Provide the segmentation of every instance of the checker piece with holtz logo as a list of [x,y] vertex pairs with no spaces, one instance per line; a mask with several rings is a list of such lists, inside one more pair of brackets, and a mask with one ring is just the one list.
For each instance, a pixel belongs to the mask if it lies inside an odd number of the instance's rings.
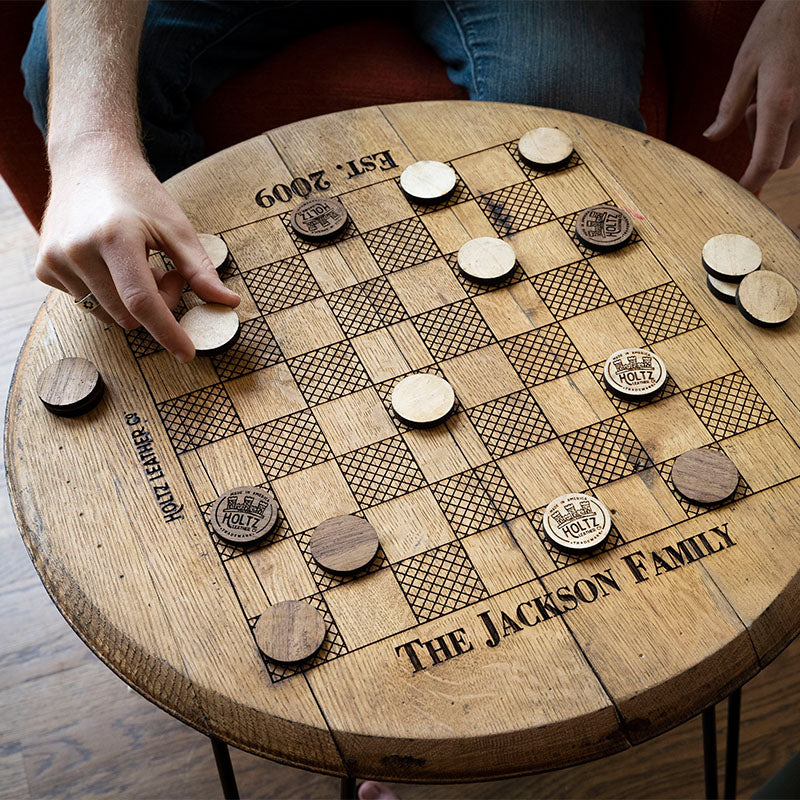
[[278,517],[276,500],[267,492],[257,487],[237,487],[226,492],[217,499],[211,509],[210,517],[213,530],[224,541],[238,546],[254,544],[269,535],[275,527]]
[[611,525],[610,514],[603,504],[594,497],[580,493],[574,493],[561,496],[552,501],[545,509],[542,522],[543,529],[548,538],[559,547],[569,550],[588,550],[602,544],[608,536]]
[[641,400],[650,398],[662,389],[668,377],[666,366],[660,357],[651,351],[640,348],[627,348],[614,352],[605,362],[603,376],[609,390],[626,400]]

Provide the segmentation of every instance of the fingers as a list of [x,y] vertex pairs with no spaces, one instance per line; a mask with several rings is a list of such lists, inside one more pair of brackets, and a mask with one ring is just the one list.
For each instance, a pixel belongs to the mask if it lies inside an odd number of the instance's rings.
[[165,251],[172,261],[178,271],[188,282],[193,291],[206,302],[214,302],[236,307],[241,301],[239,295],[224,286],[192,228],[188,227],[177,235],[165,238]]
[[791,167],[800,156],[800,121],[793,123],[789,133],[784,158],[780,167],[782,169],[787,169]]
[[174,309],[180,299],[185,283],[182,275],[175,270],[172,270],[166,273],[159,270],[151,270],[159,292],[168,308]]
[[[36,268],[36,276],[42,282],[71,296],[75,302],[82,299],[90,293],[85,283],[66,265],[56,265],[60,274],[60,278],[52,269],[50,265],[46,263],[40,258]],[[115,319],[101,306],[94,309],[91,313],[96,317],[108,324],[115,324]]]
[[146,257],[146,249],[143,242],[138,246],[133,246],[123,237],[109,239],[102,247],[101,253],[109,268],[121,300],[129,313],[150,332],[155,339],[184,363],[194,358],[194,347],[189,337],[178,323],[168,307],[168,302],[177,303],[176,288],[179,284],[177,278],[162,278],[161,285],[157,284]]
[[702,135],[713,141],[717,141],[727,136],[737,127],[754,95],[755,89],[756,70],[743,55],[740,50],[725,90],[721,99],[716,119]]
[[757,124],[757,105],[753,103],[748,106],[748,107],[745,113],[745,119],[749,137],[751,144],[754,143]]
[[794,120],[791,107],[779,97],[765,91],[763,97],[758,97],[757,120],[754,144],[751,159],[745,172],[739,182],[743,187],[753,192],[759,192],[766,182],[780,167],[784,161],[790,129]]

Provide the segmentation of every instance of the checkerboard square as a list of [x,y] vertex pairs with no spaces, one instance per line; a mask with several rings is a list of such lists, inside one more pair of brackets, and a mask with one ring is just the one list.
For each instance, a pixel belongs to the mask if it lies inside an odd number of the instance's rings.
[[487,595],[484,585],[460,543],[453,542],[401,562],[392,568],[417,619],[421,623],[484,599]]
[[413,319],[414,325],[433,356],[438,360],[451,358],[495,342],[494,336],[469,298],[455,303],[434,309]]
[[493,457],[500,458],[534,446],[553,438],[555,434],[542,411],[526,389],[466,411],[480,437]]

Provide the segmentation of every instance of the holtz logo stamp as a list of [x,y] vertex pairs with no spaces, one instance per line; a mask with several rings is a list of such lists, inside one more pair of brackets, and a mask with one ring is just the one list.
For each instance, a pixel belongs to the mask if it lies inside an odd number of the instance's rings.
[[642,399],[652,396],[664,386],[667,378],[667,372],[664,362],[653,352],[639,348],[627,348],[613,353],[605,362],[603,374],[606,384],[611,391],[623,397],[633,399]]
[[633,233],[633,226],[631,218],[623,211],[615,206],[607,205],[598,205],[587,209],[580,213],[576,220],[575,231],[579,239],[585,244],[598,250],[611,249],[624,245],[631,237]]
[[273,529],[277,521],[277,503],[269,493],[257,487],[237,487],[221,495],[214,504],[211,510],[211,523],[213,529],[221,539],[234,544],[248,544],[256,542],[268,535]]
[[585,494],[576,493],[562,496],[551,502],[545,510],[542,523],[545,534],[556,544],[564,548],[584,550],[591,548],[601,543],[609,533],[611,524],[610,516],[607,510],[597,499]]

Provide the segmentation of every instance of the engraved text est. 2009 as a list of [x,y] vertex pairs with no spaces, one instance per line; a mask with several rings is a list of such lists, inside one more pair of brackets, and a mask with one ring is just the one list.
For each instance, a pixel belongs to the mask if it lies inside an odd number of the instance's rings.
[[[270,208],[277,202],[288,202],[295,196],[302,198],[308,197],[312,191],[325,191],[331,187],[331,183],[325,176],[325,169],[308,172],[307,177],[295,177],[288,183],[276,183],[270,190],[267,186],[259,190],[255,196],[255,201],[261,208]],[[389,149],[372,154],[363,155],[336,165],[336,169],[346,170],[345,176],[348,180],[375,170],[386,171],[397,167]]]

